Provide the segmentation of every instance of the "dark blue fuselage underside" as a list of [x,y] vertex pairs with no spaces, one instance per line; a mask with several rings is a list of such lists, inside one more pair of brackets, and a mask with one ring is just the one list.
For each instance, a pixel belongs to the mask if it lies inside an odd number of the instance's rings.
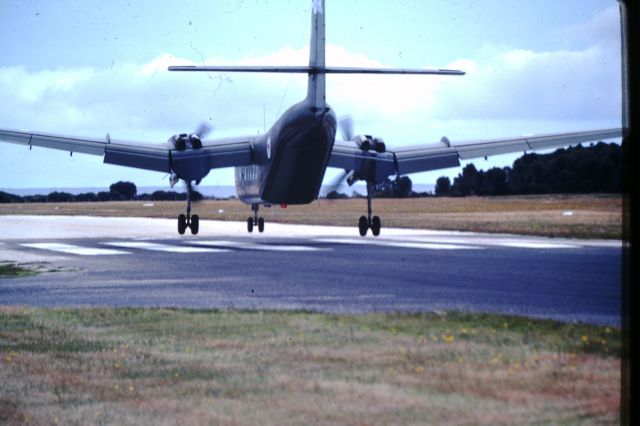
[[336,117],[330,107],[319,110],[306,100],[291,107],[254,146],[254,166],[241,167],[236,170],[236,187],[239,198],[246,203],[265,204],[307,204],[317,199],[335,139],[336,129]]

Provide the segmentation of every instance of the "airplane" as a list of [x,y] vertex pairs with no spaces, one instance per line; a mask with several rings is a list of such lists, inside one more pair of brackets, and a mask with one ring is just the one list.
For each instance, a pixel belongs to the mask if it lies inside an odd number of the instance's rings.
[[[621,137],[622,129],[616,128],[453,143],[443,136],[439,142],[396,148],[389,147],[381,138],[369,135],[354,135],[352,122],[348,115],[339,120],[326,99],[326,74],[390,74],[463,76],[464,71],[445,69],[353,68],[325,66],[325,0],[311,0],[311,33],[308,66],[171,66],[167,69],[172,72],[275,73],[300,73],[308,75],[307,93],[305,98],[285,111],[265,134],[216,139],[205,139],[211,128],[203,122],[194,132],[173,135],[163,145],[111,139],[108,133],[105,138],[92,138],[6,129],[0,129],[0,141],[32,146],[103,156],[103,163],[168,173],[172,187],[180,180],[185,182],[187,191],[186,213],[178,216],[178,232],[183,235],[188,227],[193,235],[199,232],[199,215],[191,214],[193,184],[198,185],[212,169],[235,167],[236,196],[243,202],[250,205],[253,213],[247,220],[247,230],[264,232],[265,220],[259,216],[259,206],[309,204],[317,199],[327,167],[344,169],[343,178],[350,185],[360,180],[366,182],[367,214],[359,217],[358,224],[359,234],[364,237],[370,229],[373,236],[381,235],[382,222],[379,216],[373,216],[372,202],[375,188],[389,177],[459,166],[462,160],[515,152],[524,152]],[[342,139],[335,139],[339,127]]]

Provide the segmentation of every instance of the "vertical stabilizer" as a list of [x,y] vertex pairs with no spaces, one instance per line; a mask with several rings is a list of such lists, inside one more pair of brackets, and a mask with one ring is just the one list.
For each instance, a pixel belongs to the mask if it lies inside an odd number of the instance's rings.
[[324,0],[312,0],[311,15],[311,32],[310,47],[309,66],[311,70],[309,74],[307,99],[311,101],[316,108],[323,109],[326,107],[325,91],[325,9]]

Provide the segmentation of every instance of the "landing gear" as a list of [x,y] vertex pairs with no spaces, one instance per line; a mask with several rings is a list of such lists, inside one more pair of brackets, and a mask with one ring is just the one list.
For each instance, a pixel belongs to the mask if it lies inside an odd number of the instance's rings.
[[180,214],[178,217],[178,231],[180,235],[183,235],[184,234],[187,227],[186,218],[187,217],[183,214]]
[[186,232],[186,228],[190,228],[192,234],[196,235],[199,230],[199,215],[191,215],[191,193],[192,189],[191,182],[187,182],[187,210],[186,215],[181,213],[178,217],[178,231],[181,236]]
[[252,204],[252,209],[254,213],[253,217],[248,217],[247,222],[247,231],[252,234],[254,226],[257,226],[260,233],[264,232],[265,222],[263,217],[258,217],[259,204]]
[[372,201],[374,190],[374,186],[373,182],[367,182],[367,196],[368,216],[361,216],[359,219],[358,226],[359,232],[361,236],[365,236],[370,228],[373,236],[379,236],[382,226],[380,218],[377,216],[372,216]]

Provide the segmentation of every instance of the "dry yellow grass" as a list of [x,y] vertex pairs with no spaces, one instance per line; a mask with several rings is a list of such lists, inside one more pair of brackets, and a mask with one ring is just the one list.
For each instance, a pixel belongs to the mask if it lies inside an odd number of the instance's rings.
[[564,423],[615,424],[619,422],[620,397],[620,329],[612,327],[598,327],[486,314],[405,314],[341,316],[293,312],[198,311],[155,309],[45,309],[0,307],[0,422],[11,424],[370,424],[553,424]]
[[[417,228],[524,234],[563,237],[621,239],[623,235],[623,197],[619,195],[538,195],[532,196],[444,198],[378,199],[374,200],[374,213],[382,217],[383,226]],[[154,217],[173,218],[184,211],[184,202],[154,202],[152,207],[145,207],[146,202],[132,202],[0,204],[0,214],[40,214]],[[261,209],[261,213],[267,221],[287,223],[356,226],[358,217],[366,212],[366,199],[355,199],[328,201],[323,199],[308,205],[293,206],[283,209],[279,206]],[[195,205],[194,210],[202,219],[245,221],[251,212],[248,206],[236,200],[206,200]]]

